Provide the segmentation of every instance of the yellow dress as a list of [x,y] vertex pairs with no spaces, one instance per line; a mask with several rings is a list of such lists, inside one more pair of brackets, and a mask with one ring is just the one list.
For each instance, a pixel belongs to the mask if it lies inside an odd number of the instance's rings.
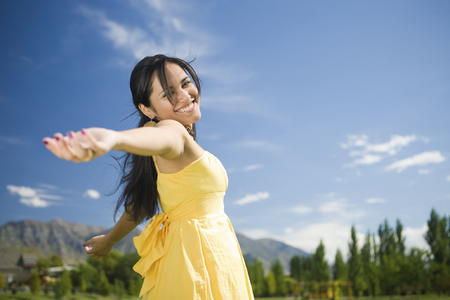
[[133,269],[145,278],[139,295],[144,299],[191,300],[221,299],[226,300],[254,299],[246,268],[238,242],[231,224],[224,211],[223,200],[228,183],[226,171],[219,160],[206,150],[203,155],[178,173],[166,174],[158,172],[157,186],[162,213],[155,215],[150,221],[140,236],[134,238],[135,245],[141,258]]

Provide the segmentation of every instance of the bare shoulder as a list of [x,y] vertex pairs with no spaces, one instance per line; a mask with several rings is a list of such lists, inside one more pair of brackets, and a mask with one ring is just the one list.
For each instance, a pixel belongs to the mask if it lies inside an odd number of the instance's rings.
[[184,129],[185,131],[184,127],[180,122],[173,120],[168,119],[166,120],[162,120],[157,123],[156,123],[155,127],[168,127],[173,128],[177,130],[179,130]]

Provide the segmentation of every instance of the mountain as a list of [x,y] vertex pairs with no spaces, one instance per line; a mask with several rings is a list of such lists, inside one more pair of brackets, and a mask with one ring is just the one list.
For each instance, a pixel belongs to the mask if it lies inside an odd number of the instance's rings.
[[239,233],[236,233],[237,238],[238,238],[242,253],[244,257],[251,261],[256,258],[262,262],[266,271],[270,268],[270,264],[277,259],[279,259],[283,267],[285,272],[290,270],[290,260],[293,256],[297,255],[302,256],[309,256],[309,254],[302,250],[272,239],[267,238],[254,240],[247,237]]
[[[84,251],[83,244],[89,239],[94,236],[105,234],[110,230],[104,227],[89,226],[78,223],[70,223],[60,219],[55,219],[46,223],[32,220],[28,220],[17,222],[9,222],[0,227],[0,252],[4,253],[17,252],[21,252],[27,248],[36,251],[40,256],[47,257],[54,253],[58,254],[66,264],[75,264],[86,261],[88,258]],[[135,251],[133,243],[133,237],[140,234],[140,230],[136,229],[115,246],[115,249],[125,253]]]
[[[66,264],[75,264],[86,261],[88,257],[85,253],[82,245],[93,236],[105,234],[110,230],[104,227],[89,226],[78,223],[70,223],[60,219],[55,219],[46,223],[38,221],[30,220],[15,222],[9,222],[4,225],[0,226],[0,252],[5,253],[30,251],[26,249],[32,249],[37,252],[40,256],[47,257],[54,253],[58,254]],[[307,256],[310,255],[301,250],[272,239],[263,239],[253,240],[241,234],[237,233],[237,237],[239,241],[243,255],[251,261],[257,257],[263,264],[266,270],[270,267],[270,263],[276,259],[280,259],[285,271],[289,271],[289,261],[293,255]],[[113,248],[123,253],[135,252],[133,241],[133,237],[137,236],[142,232],[138,229],[135,229]]]

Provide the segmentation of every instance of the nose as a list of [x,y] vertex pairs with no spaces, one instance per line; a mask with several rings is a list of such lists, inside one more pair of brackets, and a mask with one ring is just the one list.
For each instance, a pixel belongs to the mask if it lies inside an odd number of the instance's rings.
[[189,102],[190,98],[188,91],[180,87],[172,94],[173,100],[178,103]]

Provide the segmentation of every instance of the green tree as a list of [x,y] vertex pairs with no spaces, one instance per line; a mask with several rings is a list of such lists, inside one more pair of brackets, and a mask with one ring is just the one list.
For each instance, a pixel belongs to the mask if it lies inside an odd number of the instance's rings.
[[427,271],[426,264],[427,266],[426,255],[426,251],[416,248],[411,248],[407,257],[407,261],[406,268],[404,269],[406,280],[407,285],[410,287],[410,291],[417,296],[424,290],[428,280]]
[[80,291],[81,293],[85,293],[87,290],[87,286],[86,282],[84,278],[81,278],[80,285]]
[[300,281],[301,268],[300,261],[300,256],[296,255],[292,257],[290,261],[290,276],[298,281]]
[[49,259],[51,267],[60,267],[64,266],[64,264],[61,258],[61,257],[56,254],[52,254]]
[[440,294],[445,293],[450,289],[450,217],[449,220],[444,216],[441,218],[434,209],[432,209],[429,220],[427,221],[428,229],[425,235],[425,239],[430,247],[430,251],[433,257],[430,270],[431,272],[431,282],[434,289],[436,291]]
[[353,294],[359,296],[361,291],[362,293],[363,291],[359,289],[365,286],[361,284],[362,276],[362,266],[361,257],[359,251],[357,238],[356,233],[356,229],[354,224],[351,229],[351,240],[348,245],[349,247],[348,271],[348,276],[349,280],[353,283],[352,287],[353,291]]
[[347,275],[348,273],[347,266],[344,260],[341,252],[338,248],[335,255],[335,260],[332,268],[333,278],[334,280],[343,282],[347,281]]
[[370,295],[375,296],[378,290],[378,276],[375,253],[373,251],[374,248],[371,243],[372,237],[369,231],[366,236],[364,244],[361,250],[361,257],[363,274],[363,278],[365,282],[367,287],[366,292],[366,296]]
[[115,279],[114,286],[114,293],[116,296],[118,300],[121,300],[123,296],[124,295],[125,289],[124,285],[122,281],[118,279]]
[[118,278],[124,281],[123,278],[120,278],[116,276],[116,269],[122,260],[124,256],[123,254],[118,251],[114,250],[113,250],[105,257],[100,259],[96,259],[91,257],[88,259],[88,263],[96,268],[98,272],[102,272],[107,276],[108,280],[110,283],[114,283],[114,278]]
[[254,263],[254,290],[254,295],[258,297],[265,295],[266,291],[265,292],[265,287],[264,268],[262,262],[255,258]]
[[81,280],[82,282],[81,272],[78,270],[74,269],[70,271],[69,270],[70,279],[71,277],[72,286],[77,288],[80,289],[81,289]]
[[62,276],[61,276],[59,280],[57,280],[55,288],[55,298],[58,299],[62,299],[69,291],[72,287],[72,285],[70,275],[67,271],[64,271]]
[[379,249],[379,257],[380,285],[382,292],[387,295],[393,296],[395,291],[399,286],[401,282],[401,266],[403,263],[403,258],[399,250],[403,247],[399,246],[402,242],[397,240],[402,235],[398,233],[401,231],[401,223],[397,223],[396,233],[394,233],[387,220],[385,220],[384,224],[379,226],[379,230],[378,230],[380,242]]
[[287,289],[285,281],[283,268],[279,259],[275,259],[277,260],[272,264],[271,269],[274,275],[276,283],[276,294],[284,297],[287,293]]
[[[136,283],[142,277],[132,269],[135,264],[139,261],[140,257],[137,253],[127,253],[122,256],[118,258],[118,262],[115,265],[112,275],[113,278],[121,280],[124,284],[126,290],[129,290],[129,286],[132,282]],[[134,288],[136,287],[132,287],[132,289]]]
[[48,272],[48,270],[51,266],[51,261],[45,258],[38,258],[37,262],[37,266],[38,270],[44,272]]
[[[95,290],[95,283],[98,279],[99,277],[99,273],[96,268],[89,264],[81,264],[79,265],[80,277],[84,279],[85,287],[85,291],[90,292],[94,292]],[[81,285],[80,288],[81,290]]]
[[34,270],[31,277],[29,286],[32,294],[35,295],[39,292],[40,288],[40,276],[38,270]]
[[106,275],[103,273],[101,273],[96,283],[95,288],[97,293],[103,296],[108,296],[111,292],[111,286]]
[[322,241],[323,240],[321,240],[315,252],[312,256],[313,262],[313,278],[311,278],[315,281],[322,282],[327,282],[330,280],[329,267],[327,262],[325,258],[325,247]]
[[272,296],[276,294],[277,289],[277,285],[275,277],[273,272],[270,269],[266,277],[266,287],[267,294],[268,296]]

